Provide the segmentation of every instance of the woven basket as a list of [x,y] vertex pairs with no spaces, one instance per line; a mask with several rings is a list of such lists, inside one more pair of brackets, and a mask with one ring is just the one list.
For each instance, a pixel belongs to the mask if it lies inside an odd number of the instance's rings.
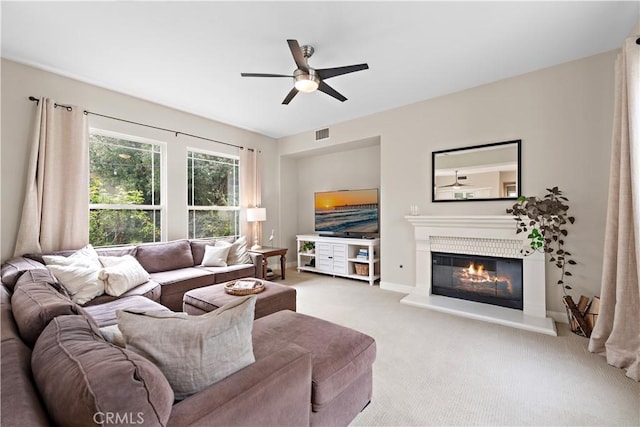
[[369,274],[369,266],[368,264],[364,264],[354,263],[356,274],[366,276],[370,275]]
[[241,296],[256,294],[264,291],[265,287],[262,282],[256,280],[254,283],[254,287],[249,289],[235,289],[233,288],[235,281],[227,283],[224,288],[227,293],[232,295]]

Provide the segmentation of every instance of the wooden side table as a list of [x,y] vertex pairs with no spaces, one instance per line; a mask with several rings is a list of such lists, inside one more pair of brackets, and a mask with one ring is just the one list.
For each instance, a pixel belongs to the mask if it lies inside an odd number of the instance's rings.
[[[288,248],[265,247],[260,248],[262,249],[249,250],[249,252],[263,254],[262,273],[262,279],[267,280],[267,276],[268,258],[275,256],[280,256],[281,273],[281,277],[284,281],[285,277],[286,255]],[[272,278],[269,278],[270,281]]]

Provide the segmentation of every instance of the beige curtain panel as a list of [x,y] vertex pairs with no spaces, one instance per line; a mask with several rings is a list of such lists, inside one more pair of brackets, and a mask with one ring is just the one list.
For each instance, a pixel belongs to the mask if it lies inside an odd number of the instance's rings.
[[258,150],[245,148],[240,150],[240,183],[241,205],[241,221],[242,227],[241,234],[247,237],[248,242],[254,241],[254,224],[246,222],[246,208],[259,207],[261,204],[261,188],[262,184],[261,177],[261,161]]
[[88,128],[86,115],[80,107],[56,105],[52,99],[42,98],[38,102],[32,135],[26,189],[21,219],[14,252],[16,256],[26,253],[43,252],[79,248],[87,244],[89,239],[88,150]]
[[628,377],[640,382],[640,261],[640,138],[640,46],[636,42],[640,35],[626,39],[616,63],[616,94],[612,148],[611,172],[605,241],[600,313],[589,342],[589,351],[604,355],[609,364],[624,369]]

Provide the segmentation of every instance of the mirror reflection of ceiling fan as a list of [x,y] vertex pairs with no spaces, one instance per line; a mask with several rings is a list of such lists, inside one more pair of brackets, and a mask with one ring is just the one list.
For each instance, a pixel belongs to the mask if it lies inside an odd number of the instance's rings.
[[455,173],[455,180],[453,184],[444,185],[437,188],[452,188],[456,190],[459,189],[464,186],[470,186],[470,184],[464,184],[459,182],[458,170],[456,170]]
[[284,99],[282,104],[287,105],[300,92],[312,92],[318,90],[342,102],[348,99],[324,82],[330,78],[358,71],[365,70],[369,68],[367,63],[354,65],[322,69],[315,69],[309,66],[308,59],[314,54],[314,47],[307,45],[300,46],[297,40],[289,39],[287,42],[297,67],[294,71],[292,75],[253,73],[241,73],[241,77],[284,77],[293,78],[294,82],[294,86]]

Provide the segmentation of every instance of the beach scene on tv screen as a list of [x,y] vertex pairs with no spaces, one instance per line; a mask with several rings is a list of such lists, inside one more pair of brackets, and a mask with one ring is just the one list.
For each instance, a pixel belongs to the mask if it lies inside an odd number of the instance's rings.
[[356,190],[315,193],[315,231],[320,232],[339,232],[372,233],[378,233],[378,194],[377,189],[369,189],[365,190]]

